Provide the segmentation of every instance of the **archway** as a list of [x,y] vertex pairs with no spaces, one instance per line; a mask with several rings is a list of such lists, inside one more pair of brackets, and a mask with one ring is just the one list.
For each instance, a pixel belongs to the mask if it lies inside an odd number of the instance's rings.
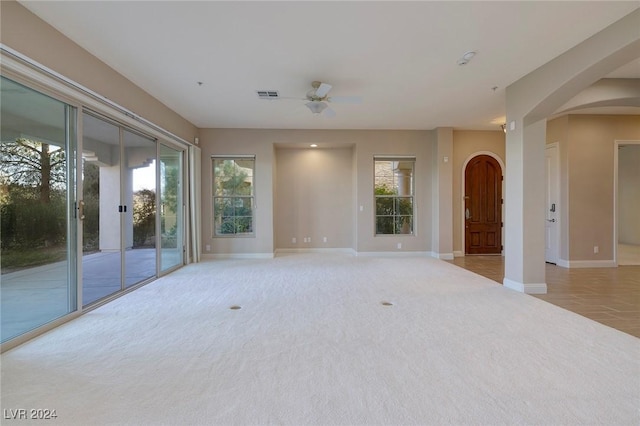
[[546,133],[546,119],[577,94],[611,72],[640,56],[640,33],[636,30],[640,25],[640,8],[509,86],[507,90],[506,196],[505,221],[507,229],[505,237],[505,286],[520,291],[530,293],[546,293],[544,253],[544,196],[545,192],[544,165],[544,152]]

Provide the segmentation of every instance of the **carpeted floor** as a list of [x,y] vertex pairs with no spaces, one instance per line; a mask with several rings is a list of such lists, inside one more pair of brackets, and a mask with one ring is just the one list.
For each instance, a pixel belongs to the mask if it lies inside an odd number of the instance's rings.
[[640,423],[640,339],[631,336],[529,296],[506,289],[499,284],[442,261],[428,258],[361,258],[340,254],[293,254],[266,260],[219,260],[190,265],[2,355],[2,424],[26,424],[30,421],[6,419],[16,409],[54,409],[58,418],[45,424],[107,425],[312,424],[419,424],[636,425]]

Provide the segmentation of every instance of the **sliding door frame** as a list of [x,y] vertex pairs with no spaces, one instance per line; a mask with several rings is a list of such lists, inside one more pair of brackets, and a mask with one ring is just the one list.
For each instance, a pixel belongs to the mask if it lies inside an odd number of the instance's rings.
[[[156,184],[159,178],[159,143],[182,149],[183,204],[187,210],[183,215],[183,247],[186,246],[189,227],[187,217],[190,217],[187,188],[191,185],[185,180],[189,175],[187,156],[190,143],[87,88],[20,53],[0,43],[0,74],[5,77],[38,92],[60,101],[75,109],[76,115],[74,136],[75,155],[73,161],[75,165],[75,191],[70,189],[69,197],[73,199],[70,226],[74,226],[76,253],[69,256],[75,258],[76,294],[76,309],[61,317],[0,344],[0,352],[4,352],[75,318],[106,303],[140,287],[188,263],[183,249],[182,264],[160,274],[160,261],[156,257],[156,275],[152,277],[85,307],[82,306],[82,220],[78,218],[80,211],[79,203],[83,194],[82,177],[82,167],[83,129],[81,117],[84,112],[88,111],[111,120],[119,125],[156,140]],[[156,189],[156,219],[158,210],[158,189]],[[157,256],[160,244],[156,243]]]

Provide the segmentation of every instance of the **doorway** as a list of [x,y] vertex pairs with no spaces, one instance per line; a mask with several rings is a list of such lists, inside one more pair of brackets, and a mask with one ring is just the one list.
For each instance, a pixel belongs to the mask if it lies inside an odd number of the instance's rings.
[[503,178],[501,164],[491,155],[482,154],[474,157],[466,164],[465,171],[464,213],[465,233],[465,254],[502,254],[502,184]]
[[615,187],[614,194],[615,199],[614,206],[615,215],[614,244],[615,260],[618,266],[640,265],[640,223],[637,219],[637,212],[640,207],[640,154],[640,141],[616,141],[614,176]]
[[558,144],[554,143],[546,145],[545,152],[546,199],[545,242],[545,262],[553,264],[558,264],[560,241],[559,223],[560,213],[560,190]]

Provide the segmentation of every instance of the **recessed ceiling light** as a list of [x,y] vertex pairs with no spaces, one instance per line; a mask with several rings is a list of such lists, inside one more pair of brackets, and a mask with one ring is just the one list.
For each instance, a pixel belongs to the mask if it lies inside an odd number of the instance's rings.
[[315,148],[319,146],[316,144],[311,144],[310,147]]

